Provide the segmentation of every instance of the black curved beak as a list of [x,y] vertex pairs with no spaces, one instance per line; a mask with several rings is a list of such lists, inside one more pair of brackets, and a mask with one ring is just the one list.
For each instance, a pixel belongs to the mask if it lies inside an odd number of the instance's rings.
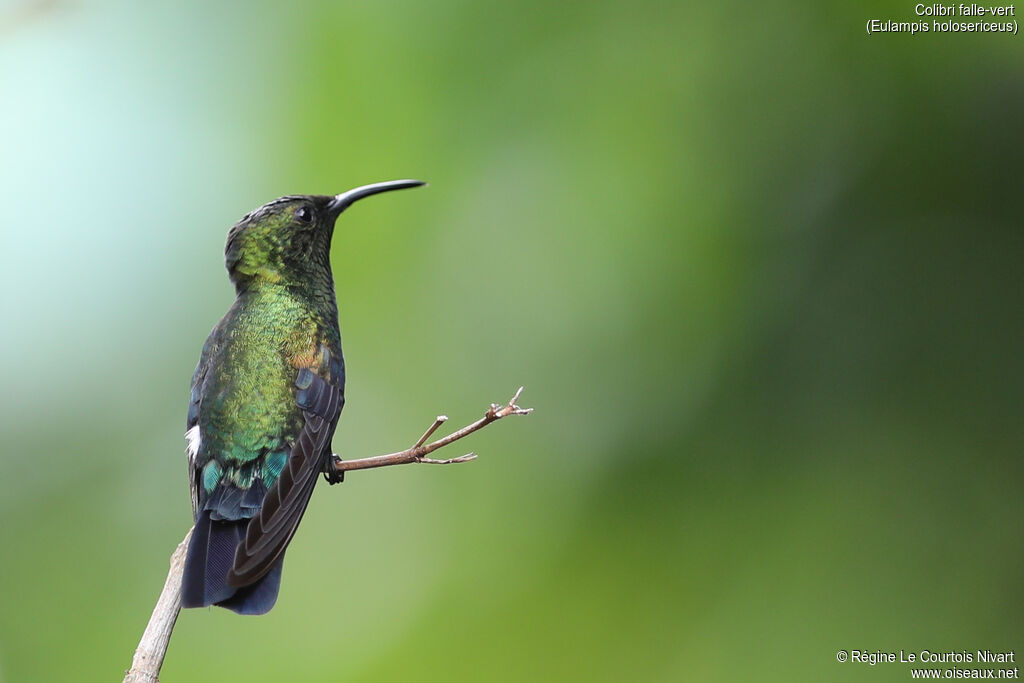
[[411,188],[426,185],[423,181],[406,179],[382,182],[358,187],[337,195],[329,202],[327,207],[329,212],[336,217],[357,200],[376,194],[393,190]]

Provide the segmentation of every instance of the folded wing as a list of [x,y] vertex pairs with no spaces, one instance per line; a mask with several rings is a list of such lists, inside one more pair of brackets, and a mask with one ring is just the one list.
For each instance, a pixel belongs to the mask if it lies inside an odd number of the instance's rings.
[[260,510],[249,522],[244,540],[237,545],[233,566],[227,577],[228,586],[243,587],[254,583],[270,572],[292,538],[307,506],[317,479],[329,457],[331,438],[336,427],[342,404],[342,394],[339,388],[317,376],[307,369],[298,371],[296,401],[303,411],[304,425],[290,452],[288,460],[279,477],[267,492]]

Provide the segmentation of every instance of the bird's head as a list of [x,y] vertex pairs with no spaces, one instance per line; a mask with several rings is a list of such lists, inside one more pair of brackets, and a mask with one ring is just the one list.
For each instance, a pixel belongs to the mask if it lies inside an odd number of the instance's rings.
[[290,284],[301,282],[311,275],[325,272],[329,276],[329,252],[336,219],[347,208],[357,200],[382,192],[419,186],[426,184],[417,180],[397,180],[358,187],[335,196],[321,195],[298,195],[279,198],[247,214],[229,232],[225,251],[227,269],[233,282],[240,289],[254,281],[279,282]]

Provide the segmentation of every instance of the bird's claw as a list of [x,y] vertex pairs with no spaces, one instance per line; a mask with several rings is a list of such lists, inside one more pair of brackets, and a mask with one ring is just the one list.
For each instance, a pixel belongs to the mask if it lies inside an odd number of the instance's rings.
[[331,485],[335,485],[344,481],[344,471],[336,468],[334,464],[341,462],[341,458],[336,454],[332,453],[327,459],[323,473],[325,480]]

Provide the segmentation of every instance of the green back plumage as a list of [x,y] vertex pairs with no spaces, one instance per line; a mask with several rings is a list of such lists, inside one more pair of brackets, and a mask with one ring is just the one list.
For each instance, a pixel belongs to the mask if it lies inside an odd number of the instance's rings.
[[[298,368],[315,366],[319,374],[326,370],[314,357],[324,345],[340,358],[340,343],[324,316],[285,287],[275,284],[258,284],[244,291],[223,321],[233,343],[222,350],[212,362],[204,390],[207,403],[199,422],[202,432],[208,435],[208,454],[229,471],[233,482],[244,488],[251,484],[252,467],[241,467],[269,453],[286,455],[287,444],[293,442],[301,426],[301,416],[294,400],[294,381]],[[284,460],[272,459],[265,463],[253,463],[265,468],[264,481],[269,487],[279,472]],[[210,475],[204,474],[204,482],[209,490]]]

